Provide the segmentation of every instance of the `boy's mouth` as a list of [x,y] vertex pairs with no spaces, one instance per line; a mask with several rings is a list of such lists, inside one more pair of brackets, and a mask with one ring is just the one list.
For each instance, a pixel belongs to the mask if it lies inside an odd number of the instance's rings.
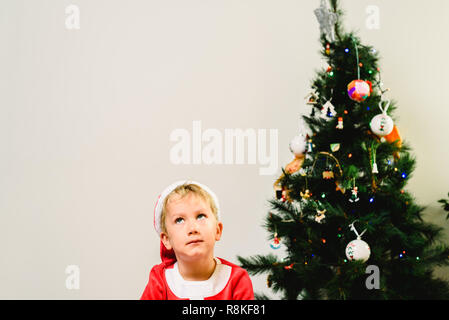
[[204,241],[203,240],[197,239],[196,240],[192,240],[187,243],[187,245],[199,243]]

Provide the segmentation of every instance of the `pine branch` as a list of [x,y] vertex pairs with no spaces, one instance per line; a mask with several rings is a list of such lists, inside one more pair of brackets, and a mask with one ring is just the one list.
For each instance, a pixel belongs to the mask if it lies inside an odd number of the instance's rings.
[[281,261],[278,261],[277,257],[271,254],[265,256],[263,255],[257,255],[247,258],[242,257],[237,255],[237,259],[239,262],[241,267],[247,270],[249,274],[253,275],[257,275],[263,273],[265,273],[272,270],[275,264],[281,263]]

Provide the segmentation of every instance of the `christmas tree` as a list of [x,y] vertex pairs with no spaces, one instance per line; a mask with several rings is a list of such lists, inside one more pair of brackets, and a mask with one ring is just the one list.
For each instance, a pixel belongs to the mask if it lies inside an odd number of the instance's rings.
[[[321,30],[322,55],[329,66],[318,71],[306,103],[311,106],[311,113],[302,117],[309,133],[303,130],[290,142],[290,149],[295,156],[294,160],[282,169],[283,174],[276,182],[276,197],[270,200],[271,209],[265,220],[264,226],[268,231],[272,249],[285,245],[285,256],[279,258],[276,254],[256,255],[247,258],[238,256],[239,264],[252,275],[268,273],[267,284],[273,291],[282,293],[285,299],[449,299],[449,284],[433,275],[434,266],[449,265],[449,248],[441,240],[442,228],[424,221],[422,216],[424,209],[405,188],[417,162],[411,154],[409,145],[401,139],[393,114],[398,104],[387,97],[392,93],[383,88],[378,65],[379,55],[373,47],[362,44],[355,32],[345,33],[341,25],[343,13],[337,0],[323,1],[315,11]],[[268,299],[266,295],[256,294],[258,299]]]

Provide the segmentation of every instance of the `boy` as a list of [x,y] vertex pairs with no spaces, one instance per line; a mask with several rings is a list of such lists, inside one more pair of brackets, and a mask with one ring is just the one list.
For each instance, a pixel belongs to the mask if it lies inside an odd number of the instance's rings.
[[214,244],[222,236],[223,225],[220,221],[218,198],[208,187],[197,182],[189,181],[178,181],[165,189],[158,198],[154,212],[154,226],[160,237],[161,264],[154,266],[151,270],[148,283],[142,295],[140,300],[177,300],[181,299],[200,300],[250,300],[254,299],[252,284],[247,272],[242,268],[223,259],[214,257]]

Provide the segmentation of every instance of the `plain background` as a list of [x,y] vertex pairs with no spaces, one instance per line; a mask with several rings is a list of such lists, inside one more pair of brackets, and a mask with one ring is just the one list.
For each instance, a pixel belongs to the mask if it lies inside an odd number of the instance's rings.
[[[164,187],[178,179],[190,178],[204,183],[214,190],[220,198],[224,228],[222,240],[217,244],[216,255],[237,263],[236,255],[247,256],[272,252],[281,255],[283,250],[270,250],[267,231],[261,227],[269,208],[268,201],[274,196],[273,183],[281,172],[280,167],[293,160],[287,144],[298,133],[298,117],[308,110],[304,99],[317,69],[327,67],[320,55],[319,25],[313,12],[320,1],[275,0],[120,0],[29,1],[2,0],[0,13],[0,299],[139,299],[147,282],[150,268],[159,262],[159,241],[152,224],[154,203]],[[427,206],[425,217],[449,230],[446,215],[437,202],[449,192],[447,87],[449,83],[447,0],[434,0],[423,2],[374,0],[346,1],[341,2],[346,13],[343,25],[346,31],[357,30],[364,44],[373,45],[381,55],[380,65],[384,86],[392,90],[387,94],[399,104],[396,116],[402,137],[411,144],[418,165],[407,185],[419,204]],[[276,175],[259,176],[260,164],[226,165],[176,165],[169,162],[170,133],[181,127],[191,132],[193,120],[201,120],[203,130],[211,128],[224,132],[226,128],[278,129],[278,168]],[[72,3],[80,8],[80,30],[67,30],[65,8]],[[65,269],[69,264],[80,267],[80,290],[67,290]],[[366,25],[368,5],[378,6],[380,15],[380,29],[370,30]],[[266,275],[252,277],[255,291],[277,297],[266,286]],[[438,269],[438,275],[449,279],[447,269]]]

